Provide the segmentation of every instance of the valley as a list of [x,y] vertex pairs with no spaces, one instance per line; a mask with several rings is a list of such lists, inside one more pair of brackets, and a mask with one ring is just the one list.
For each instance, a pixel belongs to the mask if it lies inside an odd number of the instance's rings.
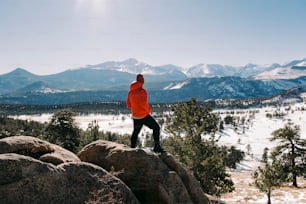
[[[265,203],[266,199],[266,195],[258,191],[252,184],[253,181],[251,175],[260,163],[264,148],[268,147],[270,152],[277,143],[275,142],[270,142],[271,134],[274,130],[281,128],[287,123],[291,122],[301,127],[301,138],[306,139],[306,104],[304,102],[281,106],[271,106],[260,108],[238,109],[219,109],[213,110],[223,119],[229,116],[235,121],[235,124],[225,124],[223,131],[218,131],[217,135],[220,136],[219,145],[233,146],[232,145],[246,153],[246,157],[241,163],[237,165],[237,169],[227,169],[231,175],[236,187],[234,192],[226,194],[221,197],[226,203]],[[123,134],[131,134],[132,130],[132,120],[130,114],[85,114],[76,116],[75,119],[79,127],[85,130],[92,121],[97,121],[100,131],[108,131]],[[300,204],[305,203],[306,187],[306,179],[301,176],[298,180],[300,187],[297,189],[288,184],[272,192],[272,199],[273,203],[295,203]],[[29,115],[16,115],[12,117],[24,120],[33,120],[41,122],[48,122],[53,114],[46,113],[45,114]],[[139,136],[143,142],[147,135],[151,135],[151,131],[147,128],[143,128]],[[162,138],[167,137],[167,132],[164,131],[164,125],[161,135]],[[157,119],[162,119],[164,115],[156,114]]]

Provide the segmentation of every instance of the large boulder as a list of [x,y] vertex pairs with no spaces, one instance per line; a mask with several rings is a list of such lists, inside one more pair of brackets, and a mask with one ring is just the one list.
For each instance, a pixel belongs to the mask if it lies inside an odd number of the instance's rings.
[[115,204],[119,203],[128,203],[135,204],[139,203],[137,199],[128,187],[120,180],[96,165],[83,162],[74,162],[64,163],[57,166],[37,160],[31,157],[12,153],[7,154],[0,154],[0,203],[11,204],[21,203],[26,204],[38,204],[42,203],[51,204],[73,204],[96,203],[111,203]]
[[10,137],[0,139],[0,154],[7,153],[15,153],[23,155],[32,157],[39,160],[57,165],[66,162],[80,162],[80,159],[73,153],[59,146],[40,139],[35,137],[27,136],[14,136]]
[[98,140],[86,146],[80,151],[78,155],[81,160],[98,165],[105,169],[115,176],[119,178],[128,185],[141,203],[199,203],[203,204],[207,203],[211,203],[207,197],[203,192],[199,184],[193,176],[191,172],[181,164],[175,161],[171,155],[167,154],[155,154],[149,150],[133,149],[127,146],[112,142],[100,140]]

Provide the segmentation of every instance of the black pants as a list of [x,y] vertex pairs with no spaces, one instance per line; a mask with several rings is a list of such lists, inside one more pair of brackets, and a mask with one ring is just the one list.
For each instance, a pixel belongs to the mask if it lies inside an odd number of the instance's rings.
[[151,115],[149,115],[144,118],[140,119],[133,119],[134,129],[131,138],[131,147],[135,147],[136,145],[137,139],[143,125],[144,125],[153,130],[153,137],[155,144],[158,143],[159,143],[160,129],[159,125],[158,124],[155,120]]

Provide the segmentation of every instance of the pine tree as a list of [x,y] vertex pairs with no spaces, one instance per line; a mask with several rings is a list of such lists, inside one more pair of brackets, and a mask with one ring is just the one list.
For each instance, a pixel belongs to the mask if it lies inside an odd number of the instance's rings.
[[99,126],[97,120],[96,120],[92,121],[92,122],[88,124],[88,129],[90,132],[90,133],[92,140],[93,141],[97,140],[99,136]]
[[[193,172],[196,178],[200,181],[203,191],[207,193],[219,196],[223,193],[234,191],[234,184],[227,173],[221,147],[220,149],[215,143],[219,140],[215,137],[215,133],[218,129],[218,126],[220,119],[217,115],[213,113],[211,109],[200,106],[194,98],[191,101],[183,103],[176,104],[173,109],[173,113],[170,118],[170,122],[165,129],[171,134],[164,146],[168,151],[175,155],[179,160],[187,165]],[[206,139],[203,138],[203,134],[210,134],[210,137]],[[169,141],[173,142],[168,147]]]
[[257,187],[261,192],[265,192],[267,196],[268,201],[266,203],[271,204],[271,196],[272,190],[276,188],[281,186],[281,184],[285,182],[286,178],[286,176],[283,171],[283,168],[281,162],[277,162],[275,161],[271,164],[267,163],[262,167],[258,167],[257,169],[253,174],[253,178],[255,183],[255,187]]
[[88,129],[87,127],[86,131],[82,131],[80,130],[81,135],[80,136],[80,142],[79,149],[92,142],[98,140],[100,136],[99,127],[97,120],[92,120],[88,125]]
[[246,148],[247,152],[247,155],[252,155],[252,148],[250,144],[247,144]]
[[262,162],[267,163],[268,161],[268,153],[269,149],[266,147],[265,146],[264,151],[262,157]]
[[287,123],[284,128],[281,128],[272,132],[272,136],[271,141],[278,141],[281,143],[276,147],[272,153],[272,158],[280,157],[284,160],[284,164],[290,174],[291,174],[293,186],[298,187],[297,180],[297,176],[302,175],[303,171],[301,170],[302,162],[305,158],[306,148],[306,140],[300,138],[300,128],[298,125],[294,125],[291,123]]
[[80,132],[74,120],[73,116],[75,116],[74,112],[68,109],[64,109],[57,112],[52,116],[51,120],[47,126],[45,139],[52,143],[57,144],[70,151],[75,152],[77,149],[80,143]]
[[242,161],[245,155],[246,154],[242,151],[235,148],[237,147],[232,146],[229,148],[225,146],[223,146],[221,147],[223,152],[224,156],[223,156],[226,167],[232,168],[235,169],[238,162]]

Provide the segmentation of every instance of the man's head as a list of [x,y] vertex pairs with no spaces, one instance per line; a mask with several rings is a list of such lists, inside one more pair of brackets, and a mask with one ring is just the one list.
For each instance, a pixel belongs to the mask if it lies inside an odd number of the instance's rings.
[[138,74],[136,77],[136,81],[142,83],[140,84],[144,84],[144,78],[142,74]]

